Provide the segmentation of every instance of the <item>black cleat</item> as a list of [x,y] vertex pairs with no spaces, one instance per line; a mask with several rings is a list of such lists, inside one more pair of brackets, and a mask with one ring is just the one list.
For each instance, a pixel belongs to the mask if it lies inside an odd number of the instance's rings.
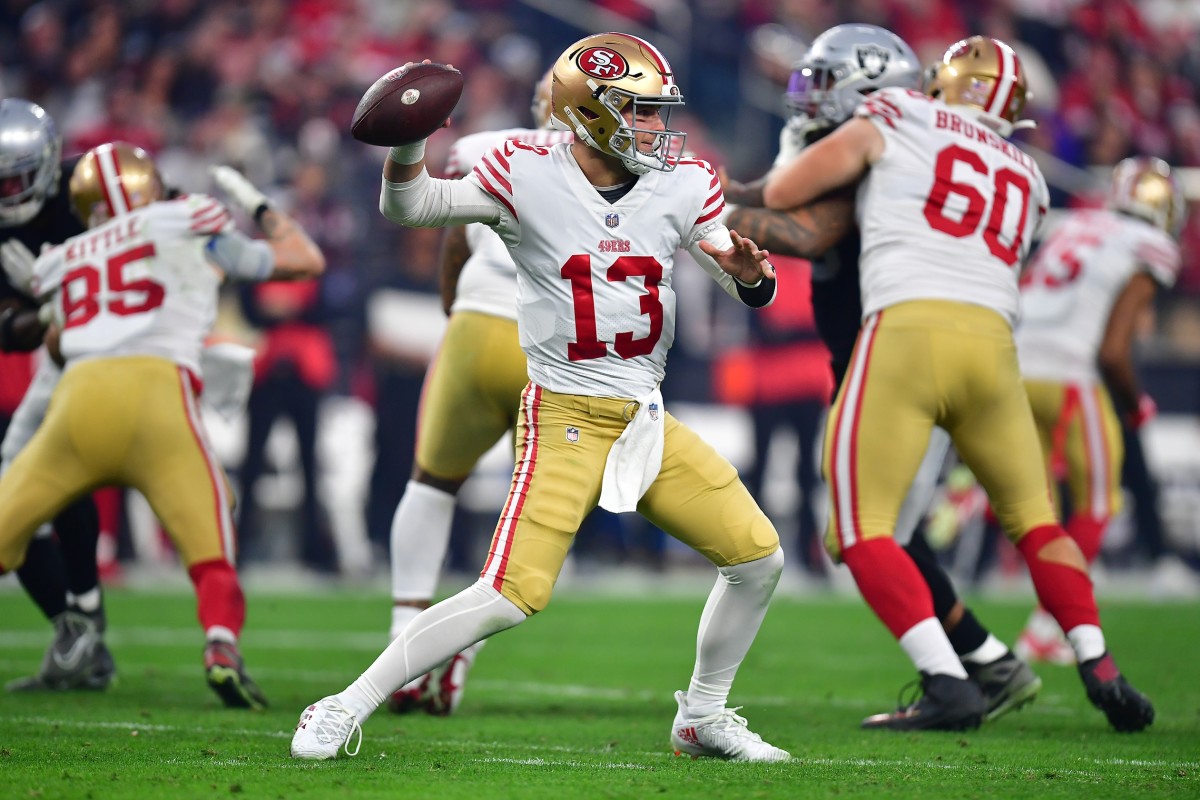
[[113,657],[102,639],[106,623],[102,611],[87,613],[72,609],[60,613],[54,620],[55,634],[37,674],[9,682],[5,688],[11,692],[40,691],[105,690],[114,682],[116,673]]
[[226,707],[261,710],[267,707],[268,703],[262,692],[245,671],[243,660],[236,645],[228,642],[211,641],[206,644],[204,655],[206,678],[209,685],[220,698]]
[[964,663],[969,678],[981,687],[987,706],[984,721],[990,722],[1011,711],[1019,709],[1034,701],[1042,686],[1042,681],[1023,660],[1019,659],[1011,651],[994,661],[984,664]]
[[1115,664],[1110,654],[1106,653],[1100,657],[1078,664],[1079,672],[1085,686],[1088,698],[1094,706],[1104,712],[1110,724],[1119,732],[1138,732],[1151,725],[1154,719],[1154,709],[1149,699],[1129,684]]
[[902,699],[899,708],[894,712],[874,715],[863,720],[861,727],[865,729],[915,730],[947,730],[952,731],[971,730],[979,727],[987,710],[987,704],[980,686],[969,680],[942,674],[922,674],[920,680],[920,696],[914,701],[906,702]]

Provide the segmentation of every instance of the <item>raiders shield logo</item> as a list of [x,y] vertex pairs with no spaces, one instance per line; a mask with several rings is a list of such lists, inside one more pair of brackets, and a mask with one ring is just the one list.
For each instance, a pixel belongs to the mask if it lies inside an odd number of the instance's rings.
[[608,213],[605,218],[605,224],[609,229],[619,226],[620,222],[618,214],[614,213]]
[[882,75],[887,69],[890,59],[890,52],[884,48],[873,44],[857,45],[855,51],[858,64],[867,79],[873,80]]

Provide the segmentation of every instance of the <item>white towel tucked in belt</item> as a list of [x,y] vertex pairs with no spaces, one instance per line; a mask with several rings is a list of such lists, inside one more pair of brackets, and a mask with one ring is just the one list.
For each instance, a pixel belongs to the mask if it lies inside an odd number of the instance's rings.
[[652,392],[637,400],[638,410],[611,448],[605,464],[599,504],[603,508],[612,512],[634,511],[641,498],[656,479],[661,468],[664,445],[665,412],[661,391],[656,387]]

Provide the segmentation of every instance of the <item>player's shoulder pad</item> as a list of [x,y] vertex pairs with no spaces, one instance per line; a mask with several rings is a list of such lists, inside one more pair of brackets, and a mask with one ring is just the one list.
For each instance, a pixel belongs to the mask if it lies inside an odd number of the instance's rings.
[[201,237],[214,235],[233,228],[233,222],[229,211],[222,202],[211,196],[204,194],[182,194],[174,199],[155,203],[147,220],[176,235],[191,235]]
[[923,120],[931,107],[932,99],[918,91],[899,87],[888,87],[874,91],[866,96],[855,112],[856,117],[872,119],[881,123],[890,130],[895,130],[900,123]]

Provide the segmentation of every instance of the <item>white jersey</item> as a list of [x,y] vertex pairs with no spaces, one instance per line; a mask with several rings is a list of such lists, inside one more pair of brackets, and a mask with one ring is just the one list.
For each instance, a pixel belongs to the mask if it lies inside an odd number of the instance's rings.
[[1139,219],[1102,209],[1072,213],[1039,248],[1022,280],[1022,313],[1016,336],[1022,373],[1027,377],[1046,380],[1091,383],[1099,381],[1097,358],[1113,305],[1133,275],[1144,270],[1166,288],[1173,285],[1181,265],[1178,244],[1164,231]]
[[215,320],[221,276],[206,257],[206,248],[214,235],[233,227],[228,211],[215,199],[199,194],[168,201],[157,202],[116,217],[101,226],[69,239],[37,260],[33,288],[38,297],[53,295],[56,315],[62,327],[61,350],[67,361],[102,356],[153,355],[171,360],[199,374],[199,351]]
[[1040,171],[1029,155],[973,119],[971,108],[949,106],[912,90],[889,88],[872,93],[855,113],[872,121],[885,140],[884,152],[867,173],[858,191],[857,214],[862,240],[860,267],[864,317],[894,304],[912,300],[943,299],[985,306],[999,312],[1014,325],[1019,309],[1018,274],[1048,204],[1048,190]]
[[[675,252],[690,247],[715,228],[725,201],[715,171],[706,161],[682,158],[673,172],[649,172],[623,197],[610,205],[587,180],[566,143],[547,148],[509,140],[486,155],[466,180],[481,186],[503,210],[494,228],[510,249],[518,268],[518,317],[521,345],[528,359],[530,380],[554,392],[604,397],[641,397],[653,390],[663,378],[667,353],[674,339],[676,300],[672,286]],[[731,278],[713,274],[732,295]]]
[[[489,227],[480,222],[466,225],[466,237],[471,253],[460,274],[452,311],[473,311],[515,320],[517,316],[516,303],[517,282],[516,269],[507,247]],[[446,170],[448,178],[462,178],[490,151],[507,140],[516,140],[539,146],[546,146],[574,140],[571,132],[541,129],[513,128],[499,131],[470,134],[459,139],[451,149]]]

